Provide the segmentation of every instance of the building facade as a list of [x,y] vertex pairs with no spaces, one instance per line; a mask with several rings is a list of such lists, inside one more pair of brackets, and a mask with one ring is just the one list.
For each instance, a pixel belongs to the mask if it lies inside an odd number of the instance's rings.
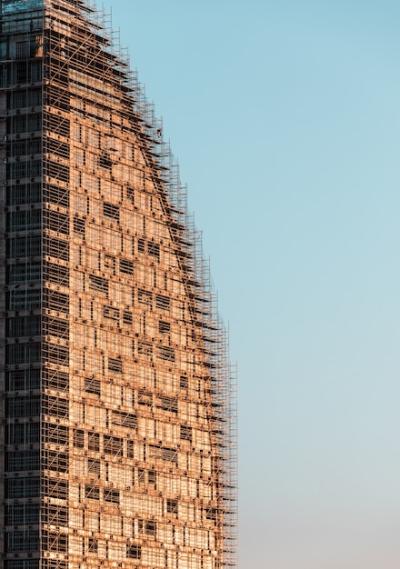
[[107,20],[84,0],[2,0],[1,8],[0,66],[0,208],[1,240],[0,335],[1,449],[0,472],[0,567],[4,569],[66,569],[115,568],[220,569],[235,566],[235,517],[236,495],[232,385],[224,332],[216,316],[214,297],[209,287],[207,266],[202,260],[196,232],[186,211],[186,200],[177,169],[162,138],[162,129],[108,28]]

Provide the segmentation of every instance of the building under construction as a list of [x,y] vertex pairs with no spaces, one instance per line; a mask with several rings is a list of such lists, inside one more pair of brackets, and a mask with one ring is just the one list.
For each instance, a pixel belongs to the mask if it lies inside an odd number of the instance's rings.
[[0,568],[5,569],[75,569],[108,568],[224,569],[235,566],[236,482],[234,387],[226,349],[226,337],[216,314],[215,300],[209,284],[208,266],[202,259],[199,237],[186,210],[185,191],[158,122],[109,25],[108,18],[84,0],[2,0],[1,5],[0,164],[1,283],[0,406]]

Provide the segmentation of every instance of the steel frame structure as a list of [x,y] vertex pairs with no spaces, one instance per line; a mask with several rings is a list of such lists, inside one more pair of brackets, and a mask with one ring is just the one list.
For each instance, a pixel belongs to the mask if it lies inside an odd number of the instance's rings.
[[228,360],[227,337],[218,315],[207,264],[203,259],[200,236],[187,210],[186,189],[180,181],[179,170],[162,136],[162,127],[114,37],[107,17],[83,0],[20,1],[2,2],[0,50],[0,199],[1,315],[0,376],[3,462],[0,467],[1,562],[3,569],[165,568],[170,569],[223,569],[236,566],[236,434],[235,375]]

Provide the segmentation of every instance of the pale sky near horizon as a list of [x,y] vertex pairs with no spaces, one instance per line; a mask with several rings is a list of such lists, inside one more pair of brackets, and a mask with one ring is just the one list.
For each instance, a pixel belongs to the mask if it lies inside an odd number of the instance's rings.
[[400,3],[389,0],[168,0],[105,0],[104,5],[113,8],[113,19],[159,114],[164,117],[166,133],[181,164],[182,176],[189,186],[189,203],[204,234],[205,252],[209,255],[223,318],[230,326],[232,359],[238,362],[240,382],[240,465],[241,569],[399,569],[400,565],[400,115]]

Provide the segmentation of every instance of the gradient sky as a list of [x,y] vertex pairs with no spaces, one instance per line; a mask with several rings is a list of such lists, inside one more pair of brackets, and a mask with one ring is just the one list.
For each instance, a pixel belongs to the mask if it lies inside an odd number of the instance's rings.
[[189,185],[190,206],[204,235],[205,251],[210,256],[214,280],[219,293],[221,313],[230,327],[232,359],[238,362],[240,379],[240,461],[241,569],[400,569],[400,3],[383,0],[106,0],[103,5],[113,8],[113,19],[159,113],[164,117],[166,133],[181,164],[183,178]]

